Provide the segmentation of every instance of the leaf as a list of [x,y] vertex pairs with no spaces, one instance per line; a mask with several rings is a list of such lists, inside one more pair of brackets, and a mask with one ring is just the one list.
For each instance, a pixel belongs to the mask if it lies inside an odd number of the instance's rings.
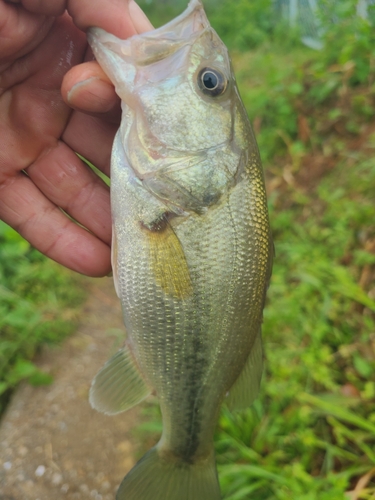
[[9,387],[9,385],[5,382],[0,382],[0,395],[2,395]]
[[15,385],[19,382],[34,375],[38,372],[38,368],[30,361],[23,359],[19,359],[15,364],[11,370],[8,376],[8,381],[10,385]]
[[363,418],[346,409],[323,400],[322,399],[307,393],[302,393],[298,396],[298,400],[301,402],[310,404],[320,409],[324,413],[335,416],[336,417],[347,422],[372,433],[375,435],[375,425],[369,422]]
[[368,361],[363,358],[358,354],[355,354],[353,358],[353,363],[355,368],[361,376],[365,378],[369,378],[372,374],[374,371],[374,367]]
[[38,370],[37,372],[29,377],[29,383],[34,386],[37,386],[50,385],[53,381],[54,380],[53,376],[45,372]]
[[357,483],[354,490],[346,493],[351,500],[359,500],[361,494],[364,489],[375,475],[375,468],[372,468],[372,469],[360,478]]

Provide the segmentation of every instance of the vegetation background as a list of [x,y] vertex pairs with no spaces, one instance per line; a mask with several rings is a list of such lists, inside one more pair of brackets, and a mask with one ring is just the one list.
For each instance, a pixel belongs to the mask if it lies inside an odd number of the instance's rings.
[[[301,26],[290,27],[271,0],[205,0],[209,20],[230,49],[241,94],[255,129],[265,169],[276,256],[263,327],[266,363],[260,397],[248,411],[232,415],[224,407],[216,437],[217,456],[222,490],[227,500],[257,499],[340,500],[375,500],[375,5],[369,5],[367,20],[357,15],[357,0],[322,0],[318,22],[323,50],[315,51],[300,43]],[[3,410],[11,391],[20,380],[27,378],[34,384],[51,382],[50,378],[37,370],[31,360],[42,343],[59,341],[74,329],[75,308],[84,295],[82,280],[43,258],[6,225],[0,223],[0,406]],[[186,0],[141,0],[140,4],[156,27],[178,15],[186,6]],[[146,448],[160,430],[160,420],[156,406],[146,405],[145,423],[140,430]]]
[[[301,13],[292,29],[279,10],[289,3],[258,0],[205,0],[209,20],[230,49],[241,95],[254,126],[265,168],[276,255],[263,328],[266,357],[266,368],[260,397],[248,411],[233,416],[224,408],[216,438],[221,482],[226,498],[232,500],[253,498],[258,500],[285,499],[312,500],[375,499],[375,314],[375,9],[369,5],[367,20],[357,16],[357,0],[320,1],[321,12],[314,24],[321,32],[322,51],[314,51],[301,44],[300,39],[307,29],[300,24],[307,2],[298,1]],[[184,0],[140,2],[156,26],[174,17],[185,7]],[[144,432],[160,431],[156,409]]]

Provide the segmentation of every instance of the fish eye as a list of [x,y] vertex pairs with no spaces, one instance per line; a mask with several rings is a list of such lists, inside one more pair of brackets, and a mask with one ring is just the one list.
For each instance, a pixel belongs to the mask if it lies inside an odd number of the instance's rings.
[[226,89],[227,85],[227,80],[223,74],[219,71],[215,69],[205,67],[199,72],[198,77],[198,84],[203,93],[210,96],[217,96],[223,94]]

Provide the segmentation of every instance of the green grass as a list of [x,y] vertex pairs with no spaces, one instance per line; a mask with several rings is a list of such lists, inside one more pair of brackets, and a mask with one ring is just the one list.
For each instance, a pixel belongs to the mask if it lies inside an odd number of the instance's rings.
[[82,286],[78,286],[79,278],[41,255],[8,226],[0,221],[0,416],[4,409],[12,391],[21,380],[27,379],[35,385],[52,382],[52,377],[38,370],[32,361],[42,344],[59,342],[74,330],[76,323],[76,309],[80,304],[85,295]]
[[[249,410],[234,415],[223,409],[216,435],[216,446],[222,490],[227,500],[375,500],[375,125],[375,28],[353,16],[356,0],[336,1],[337,11],[331,13],[337,24],[327,23],[325,50],[316,53],[295,43],[295,34],[284,36],[266,18],[260,0],[217,3],[207,0],[205,4],[219,32],[231,48],[239,86],[248,112],[253,121],[266,171],[271,221],[275,241],[276,255],[263,326],[266,362],[260,396]],[[0,389],[10,390],[19,379],[35,375],[35,369],[29,362],[41,342],[58,340],[72,329],[60,313],[71,315],[69,305],[75,292],[64,274],[57,274],[57,267],[43,259],[2,224],[0,228],[1,312]],[[152,2],[143,3],[157,26],[183,10],[187,2]],[[145,423],[139,430],[145,450],[161,431],[159,411],[155,405],[147,404]],[[246,34],[237,24],[250,18]],[[230,19],[231,5],[235,10],[238,22]],[[350,498],[347,493],[357,486],[357,493]]]
[[[348,494],[363,477],[356,499],[375,498],[375,137],[373,118],[375,114],[375,31],[357,20],[360,26],[349,31],[347,19],[332,28],[342,38],[334,45],[327,45],[323,52],[313,53],[299,47],[283,56],[283,49],[264,45],[251,53],[237,54],[234,59],[241,91],[249,114],[254,120],[268,180],[270,214],[276,249],[276,257],[263,327],[266,356],[266,368],[260,396],[252,408],[242,414],[232,415],[224,408],[217,436],[219,471],[223,490],[228,500],[258,499],[263,500],[295,498],[299,500],[348,499]],[[327,44],[332,37],[327,33]]]
[[[366,242],[375,238],[374,198],[375,182],[375,160],[362,158],[359,153],[355,165],[352,158],[340,162],[309,195],[293,186],[271,194],[271,217],[276,249],[276,256],[272,282],[269,292],[263,329],[266,357],[266,366],[261,395],[252,409],[240,415],[232,415],[224,409],[217,437],[217,445],[222,485],[228,499],[246,499],[252,493],[257,500],[293,498],[304,499],[342,499],[345,491],[353,488],[360,476],[375,467],[375,306],[374,281],[370,293],[358,284],[365,269],[374,269],[375,255],[366,250]],[[358,498],[371,498],[375,493],[375,484],[371,483],[368,494]]]
[[[261,393],[253,407],[243,413],[233,414],[223,408],[216,437],[216,448],[222,489],[226,500],[272,500],[276,499],[321,500],[349,499],[344,493],[352,490],[360,479],[375,468],[375,282],[370,282],[368,291],[359,285],[360,278],[369,269],[375,277],[375,254],[367,250],[369,241],[375,241],[374,193],[375,187],[375,161],[362,153],[348,153],[347,158],[343,159],[308,193],[301,187],[284,185],[270,194],[270,211],[276,249],[276,257],[263,328],[266,361]],[[161,431],[159,412],[152,406],[146,406],[146,422],[140,430],[143,437],[151,434],[153,440]],[[370,478],[359,498],[364,499],[375,498],[375,484]],[[370,135],[368,145],[374,140]]]
[[[375,499],[375,125],[375,26],[353,16],[356,1],[346,0],[336,4],[335,11],[330,13],[336,20],[336,25],[326,19],[325,49],[317,53],[293,42],[295,35],[279,44],[277,30],[264,23],[258,43],[231,38],[233,23],[228,2],[218,3],[212,21],[230,47],[240,91],[255,129],[266,171],[271,222],[276,250],[274,269],[265,312],[263,331],[266,358],[261,393],[251,409],[234,415],[224,407],[216,435],[216,447],[222,491],[226,500],[326,500]],[[161,431],[159,412],[151,404],[145,408],[146,421],[140,430],[148,445]],[[260,1],[231,3],[235,16],[246,7],[261,18]],[[357,486],[357,492],[351,498],[348,493]],[[156,11],[158,6],[151,1],[150,7]]]

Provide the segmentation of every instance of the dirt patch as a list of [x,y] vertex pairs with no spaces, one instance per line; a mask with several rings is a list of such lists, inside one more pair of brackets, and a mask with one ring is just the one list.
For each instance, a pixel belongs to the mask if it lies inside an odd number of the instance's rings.
[[118,486],[125,474],[136,463],[133,454],[136,443],[132,434],[138,418],[138,408],[111,418],[92,410],[88,402],[88,393],[93,376],[119,346],[124,334],[119,301],[115,295],[111,279],[89,280],[90,297],[82,311],[81,325],[76,334],[68,339],[60,348],[46,348],[36,362],[42,369],[53,374],[54,382],[51,386],[33,387],[27,384],[21,385],[14,395],[0,426],[0,500],[77,500],[82,499],[113,500]]

